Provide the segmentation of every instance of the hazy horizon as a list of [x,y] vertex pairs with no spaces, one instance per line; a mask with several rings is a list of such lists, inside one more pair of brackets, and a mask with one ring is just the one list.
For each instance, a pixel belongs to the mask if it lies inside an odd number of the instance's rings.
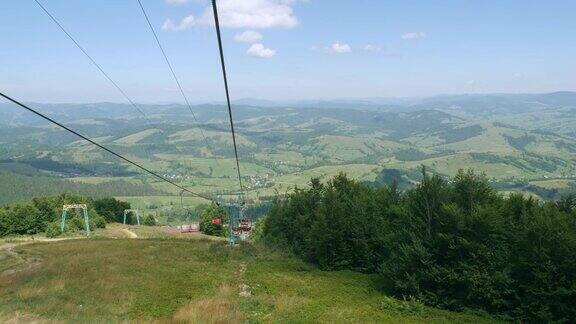
[[[296,99],[274,99],[254,97],[231,98],[233,104],[243,104],[248,101],[260,101],[272,104],[292,104],[312,102],[341,102],[348,101],[352,102],[356,101],[358,102],[363,101],[370,104],[370,100],[414,100],[432,98],[467,96],[510,96],[533,95],[545,95],[561,93],[567,93],[576,94],[576,89],[572,90],[561,90],[546,92],[498,92],[476,93],[441,93],[432,95],[420,96],[378,96],[356,97],[335,97],[329,98],[315,97]],[[63,101],[29,101],[23,100],[23,102],[30,104],[47,104],[54,105],[61,104],[70,105],[77,104],[81,105],[98,104],[123,104],[130,105],[130,103],[123,101],[89,101],[91,102],[71,101],[67,102]],[[175,100],[173,101],[160,101],[156,102],[150,101],[139,101],[134,103],[144,105],[186,105],[184,102]],[[223,100],[199,100],[189,99],[191,105],[198,105],[211,104],[224,105],[227,103]]]
[[[568,42],[576,25],[571,13],[576,11],[576,4],[571,1],[538,2],[508,1],[421,3],[365,1],[339,2],[320,0],[259,0],[243,1],[221,0],[224,50],[229,74],[232,99],[251,98],[279,101],[290,100],[324,100],[377,97],[425,97],[446,94],[473,93],[543,93],[576,88],[575,42]],[[0,26],[7,44],[0,55],[3,66],[0,88],[4,93],[26,102],[124,102],[121,96],[33,1],[0,2],[0,11],[4,14]],[[109,0],[88,3],[59,0],[43,1],[43,4],[135,102],[150,103],[181,102],[180,94],[135,1],[120,2]],[[209,0],[143,0],[144,5],[188,97],[195,102],[211,102],[224,100],[216,39],[209,13]]]

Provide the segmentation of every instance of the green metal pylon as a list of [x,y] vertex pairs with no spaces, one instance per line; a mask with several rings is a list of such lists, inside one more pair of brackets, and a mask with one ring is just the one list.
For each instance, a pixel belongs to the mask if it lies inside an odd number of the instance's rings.
[[76,204],[72,205],[64,205],[61,220],[61,230],[62,234],[64,232],[66,216],[67,216],[67,211],[70,209],[82,209],[85,226],[86,235],[88,236],[91,234],[89,222],[89,218],[87,208],[88,207],[84,204]]
[[[228,229],[229,235],[228,239],[229,245],[234,245],[242,239],[238,234],[234,232],[234,228],[238,228],[243,215],[245,203],[245,194],[242,192],[218,192],[216,195],[217,204],[225,209],[229,219],[228,224]],[[226,201],[223,196],[226,195],[234,195],[235,193],[237,196],[237,200],[241,203],[235,202]]]
[[241,216],[241,209],[239,204],[233,204],[227,203],[229,204],[223,204],[223,208],[226,210],[229,219],[228,223],[229,237],[229,245],[235,245],[239,241],[239,237],[235,232],[234,234],[233,228],[238,226],[239,220]]
[[90,235],[91,233],[90,228],[88,215],[87,208],[84,208],[83,211],[84,221],[87,235]]
[[63,208],[61,219],[61,230],[62,234],[64,232],[65,222],[66,217],[67,209]]
[[124,226],[126,223],[126,217],[128,213],[132,212],[136,215],[137,221],[137,225],[140,225],[140,217],[139,210],[137,209],[126,209],[125,211],[124,209],[123,222]]

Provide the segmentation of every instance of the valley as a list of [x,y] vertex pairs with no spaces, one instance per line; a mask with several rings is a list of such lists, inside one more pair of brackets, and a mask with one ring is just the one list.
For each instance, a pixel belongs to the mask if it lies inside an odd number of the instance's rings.
[[[552,93],[540,95],[489,95],[443,96],[394,103],[377,101],[317,102],[262,106],[235,105],[242,176],[250,199],[256,201],[306,185],[312,177],[328,179],[341,172],[361,181],[378,184],[402,182],[409,187],[419,181],[422,165],[430,172],[452,177],[459,169],[473,168],[486,174],[494,185],[503,191],[523,191],[545,199],[553,199],[562,193],[576,188],[576,134],[573,127],[576,113],[576,93]],[[86,105],[38,105],[39,109],[58,120],[171,180],[204,194],[226,196],[235,194],[238,190],[231,138],[228,131],[225,106],[215,104],[193,106],[200,124],[195,123],[185,105],[143,105],[147,120],[126,105],[101,103]],[[168,186],[140,173],[136,168],[126,165],[71,135],[46,124],[7,104],[2,104],[0,123],[0,177],[23,187],[16,195],[4,194],[1,203],[24,200],[35,195],[71,190],[88,193],[93,196],[112,194],[129,200],[140,208],[149,209],[155,205],[164,207],[180,203],[178,192]],[[201,198],[183,197],[192,207],[203,202]],[[27,190],[29,181],[46,185]]]

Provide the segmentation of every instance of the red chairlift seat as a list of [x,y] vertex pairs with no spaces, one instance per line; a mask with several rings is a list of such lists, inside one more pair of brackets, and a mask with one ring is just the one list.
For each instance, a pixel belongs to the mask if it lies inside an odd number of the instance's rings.
[[239,224],[239,225],[238,229],[243,232],[250,232],[251,230],[251,221],[248,219],[240,219]]

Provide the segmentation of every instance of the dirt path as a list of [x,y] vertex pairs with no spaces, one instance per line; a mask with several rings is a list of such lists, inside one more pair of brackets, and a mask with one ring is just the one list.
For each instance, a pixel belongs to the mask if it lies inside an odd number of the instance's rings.
[[6,259],[12,259],[13,265],[4,271],[0,272],[0,276],[9,275],[19,272],[35,268],[41,264],[42,259],[37,257],[29,256],[18,253],[13,249],[20,245],[29,244],[29,242],[24,242],[22,243],[8,243],[0,246],[0,253],[3,253]]
[[[36,238],[28,240],[24,240],[19,242],[3,243],[5,244],[0,243],[0,260],[4,261],[9,259],[13,260],[14,265],[2,271],[0,267],[0,276],[9,275],[19,272],[35,268],[41,264],[43,260],[39,257],[37,257],[19,253],[14,250],[18,246],[31,244],[41,242],[43,243],[48,242],[55,242],[68,240],[85,239],[85,237],[69,237],[65,238]],[[129,229],[123,228],[122,232],[130,238],[138,238],[138,235]]]
[[10,275],[16,272],[24,270],[30,268],[29,263],[24,258],[14,251],[14,248],[19,244],[9,243],[0,246],[0,255],[2,255],[2,260],[7,260],[3,262],[10,262],[9,268],[1,272],[0,271],[0,276],[6,275]]
[[7,251],[12,251],[14,247],[18,246],[23,245],[31,244],[41,242],[54,242],[67,240],[80,239],[84,239],[81,237],[71,237],[67,238],[44,238],[26,239],[21,241],[6,243],[0,244],[0,251],[6,250]]
[[248,286],[245,282],[244,277],[245,271],[246,273],[247,266],[245,262],[241,262],[239,269],[237,272],[237,278],[239,282],[239,296],[242,297],[251,297],[251,293],[250,286]]
[[138,238],[138,235],[129,229],[123,228],[122,231],[126,233],[130,238]]
[[39,257],[19,253],[14,250],[18,246],[31,244],[41,242],[54,242],[68,240],[79,239],[83,239],[74,237],[72,238],[44,238],[27,240],[19,242],[9,243],[0,244],[0,257],[3,253],[6,259],[11,259],[14,261],[14,265],[5,270],[0,272],[0,276],[9,275],[19,272],[32,269],[40,265],[43,260]]

